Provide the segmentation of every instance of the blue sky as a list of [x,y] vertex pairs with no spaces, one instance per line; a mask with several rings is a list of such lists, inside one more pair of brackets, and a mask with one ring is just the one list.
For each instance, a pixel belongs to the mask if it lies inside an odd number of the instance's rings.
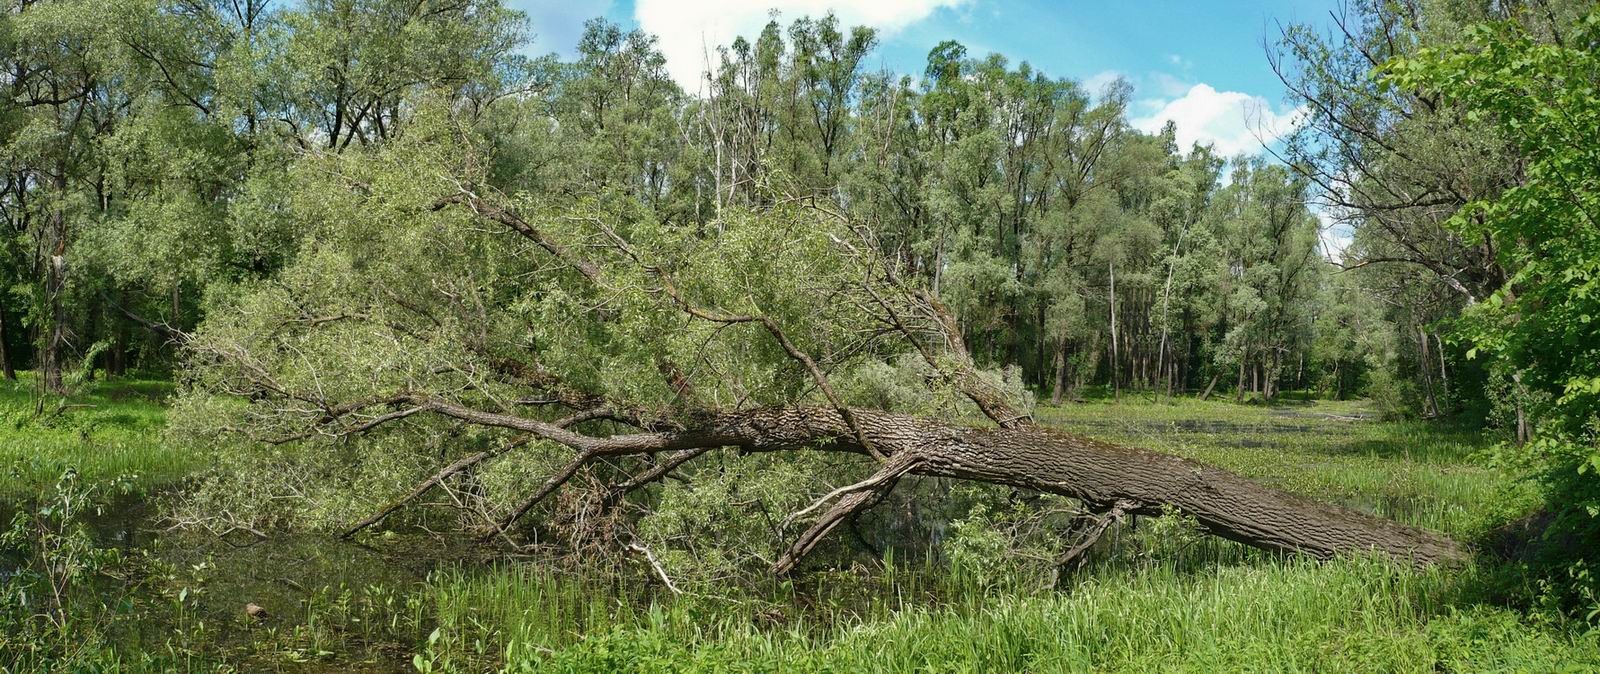
[[783,21],[833,10],[847,23],[870,25],[880,30],[881,43],[868,65],[912,74],[921,73],[928,50],[945,38],[961,41],[974,56],[996,51],[1016,62],[1026,61],[1051,75],[1085,81],[1094,91],[1114,76],[1122,76],[1135,86],[1135,104],[1129,115],[1135,124],[1152,131],[1171,118],[1179,125],[1180,142],[1211,142],[1225,154],[1260,152],[1260,140],[1273,140],[1293,128],[1296,109],[1284,101],[1283,88],[1268,65],[1262,41],[1277,38],[1280,24],[1303,22],[1326,29],[1338,0],[1284,0],[1209,2],[1148,1],[936,0],[708,0],[693,2],[676,0],[509,0],[509,4],[528,13],[536,36],[532,51],[570,56],[586,19],[602,15],[626,27],[640,27],[657,35],[671,71],[688,90],[695,91],[695,74],[703,67],[705,48],[727,43],[733,35],[752,35],[766,22],[769,10],[778,9]]

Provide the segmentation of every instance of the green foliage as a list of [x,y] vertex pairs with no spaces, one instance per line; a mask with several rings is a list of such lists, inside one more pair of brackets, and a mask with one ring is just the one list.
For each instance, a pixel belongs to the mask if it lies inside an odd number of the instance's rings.
[[[1536,494],[1505,471],[1538,470],[1550,500],[1551,537],[1513,568],[1503,593],[1539,608],[1593,609],[1600,463],[1600,284],[1599,15],[1574,3],[1363,2],[1336,44],[1296,27],[1285,35],[1293,94],[1310,103],[1286,165],[1176,146],[1173,126],[1151,135],[1130,128],[1126,82],[1101,91],[947,41],[931,51],[921,78],[867,71],[878,36],[829,16],[778,23],[716,51],[702,97],[680,90],[650,35],[593,20],[571,59],[522,57],[531,26],[501,1],[309,0],[300,3],[42,0],[1,3],[0,190],[0,357],[40,371],[0,390],[12,487],[74,467],[87,479],[129,473],[149,488],[195,473],[168,515],[216,531],[339,529],[404,495],[447,463],[483,452],[495,455],[441,482],[427,504],[394,513],[388,530],[484,530],[573,458],[567,449],[408,408],[422,395],[553,423],[575,407],[610,406],[616,418],[580,421],[580,431],[667,430],[701,415],[755,407],[829,404],[813,365],[850,405],[965,421],[981,417],[949,377],[970,363],[921,349],[965,343],[983,381],[1021,411],[1092,434],[1204,459],[1299,493],[1477,540],[1531,510]],[[398,600],[391,589],[311,593],[307,621],[259,643],[320,664],[349,633],[416,643],[423,672],[501,665],[542,670],[1175,669],[1195,663],[1243,669],[1555,668],[1563,651],[1592,660],[1593,638],[1519,626],[1508,610],[1456,606],[1456,585],[1362,560],[1283,564],[1199,535],[1181,512],[1119,525],[1083,569],[1061,577],[1051,560],[1070,542],[1075,503],[912,478],[880,511],[819,554],[837,598],[878,581],[856,564],[907,554],[950,568],[947,602],[869,621],[779,624],[795,596],[750,597],[795,527],[781,518],[872,468],[815,452],[747,457],[721,449],[604,509],[611,488],[648,465],[633,457],[587,464],[518,531],[641,584],[671,577],[684,597],[611,605],[601,589],[520,570],[435,577],[388,633],[367,625]],[[46,571],[8,577],[6,599],[85,580],[102,560],[69,507],[27,511],[5,541]],[[1127,403],[1035,408],[1041,394],[1197,389],[1211,383],[1267,404],[1255,408]],[[1483,461],[1471,430],[1399,420],[1483,401],[1503,427],[1534,418],[1541,438]],[[66,609],[11,619],[33,657],[70,659]],[[1355,228],[1345,277],[1325,263],[1309,196]],[[1385,424],[1351,421],[1354,405],[1282,407],[1285,387],[1371,398]],[[105,377],[177,361],[179,385],[165,433],[164,386]],[[953,330],[889,304],[923,291],[956,314]],[[68,479],[44,500],[81,503],[85,488]],[[1069,595],[1016,596],[1061,581]],[[1279,412],[1320,415],[1314,428]]]
[[93,484],[127,475],[144,491],[172,485],[203,464],[201,457],[164,444],[158,436],[167,416],[163,404],[172,391],[171,383],[146,380],[101,381],[83,385],[77,394],[68,398],[39,398],[31,373],[24,373],[20,381],[0,383],[0,462],[9,475],[0,489],[0,498],[23,497],[29,485],[51,479],[71,469]]
[[0,557],[9,567],[0,579],[0,666],[10,671],[84,667],[103,657],[103,626],[92,602],[97,598],[83,587],[120,562],[117,549],[99,546],[86,530],[85,519],[99,513],[120,490],[125,492],[129,484],[118,479],[102,484],[83,481],[75,470],[67,470],[49,487],[41,487],[34,500],[23,502],[0,535]]
[[1591,14],[1573,27],[1571,47],[1541,43],[1510,23],[1470,28],[1464,46],[1448,50],[1423,50],[1411,58],[1391,64],[1386,71],[1394,85],[1426,88],[1461,106],[1467,118],[1488,120],[1520,148],[1527,160],[1525,180],[1495,198],[1473,202],[1452,217],[1450,225],[1464,236],[1488,236],[1515,244],[1502,247],[1502,262],[1515,272],[1504,288],[1467,313],[1466,336],[1474,346],[1472,353],[1504,358],[1526,373],[1530,386],[1558,393],[1548,409],[1552,431],[1573,435],[1597,418],[1600,398],[1600,370],[1595,370],[1600,339],[1591,317],[1600,310],[1594,286],[1600,266],[1600,234],[1596,234],[1595,211],[1600,205],[1600,160],[1593,143],[1600,135],[1599,61],[1589,47],[1600,38],[1600,14]]
[[[1593,562],[1600,502],[1593,478],[1600,466],[1600,336],[1600,227],[1600,88],[1600,60],[1594,47],[1600,43],[1600,13],[1591,12],[1573,24],[1563,42],[1545,42],[1515,23],[1491,23],[1467,29],[1463,45],[1422,51],[1384,67],[1385,82],[1393,86],[1420,88],[1458,106],[1468,120],[1488,123],[1517,147],[1525,161],[1522,180],[1497,196],[1468,203],[1450,219],[1449,226],[1463,236],[1501,241],[1500,262],[1513,273],[1501,289],[1463,314],[1463,336],[1472,346],[1467,355],[1498,359],[1514,372],[1513,404],[1538,420],[1540,439],[1527,450],[1548,475],[1556,521],[1548,536],[1583,542],[1558,544],[1584,569]],[[1594,586],[1585,573],[1574,584],[1575,600],[1594,603]]]
[[1415,388],[1411,382],[1402,379],[1390,370],[1380,366],[1369,372],[1366,384],[1365,393],[1372,401],[1380,416],[1386,419],[1401,419],[1414,417],[1416,395]]

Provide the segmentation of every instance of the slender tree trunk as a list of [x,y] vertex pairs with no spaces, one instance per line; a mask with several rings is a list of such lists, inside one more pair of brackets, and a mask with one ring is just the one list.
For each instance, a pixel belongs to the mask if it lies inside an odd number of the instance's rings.
[[[59,395],[65,393],[62,371],[62,352],[66,339],[66,307],[64,294],[67,270],[65,255],[66,243],[65,204],[57,204],[52,215],[46,260],[46,276],[45,283],[46,307],[49,317],[41,352],[44,390],[50,394]],[[65,184],[57,186],[62,192],[61,199],[65,198]]]
[[[88,312],[88,321],[84,328],[84,334],[88,340],[94,340],[99,331],[98,323],[99,311],[92,310]],[[97,355],[82,364],[87,374],[87,381],[95,381],[97,366],[95,360],[101,357]]]
[[1046,332],[1046,319],[1044,305],[1042,301],[1037,304],[1037,329],[1035,343],[1034,375],[1029,379],[1042,390],[1048,376],[1046,356],[1047,345]]
[[3,375],[5,379],[13,381],[17,379],[14,367],[9,355],[9,349],[7,345],[7,335],[5,331],[6,313],[3,306],[0,306],[0,371],[3,371]]
[[1118,366],[1119,352],[1116,305],[1116,290],[1114,260],[1108,263],[1110,281],[1109,286],[1110,326],[1111,346],[1110,359],[1111,381],[1115,399],[1120,401],[1120,385],[1118,379]]
[[1434,333],[1434,339],[1439,362],[1439,369],[1440,379],[1442,386],[1443,398],[1448,406],[1450,397],[1450,387],[1446,367],[1444,348],[1438,333]]
[[[1172,398],[1175,394],[1175,390],[1174,386],[1177,373],[1178,365],[1176,361],[1171,354],[1167,354],[1166,361],[1165,384],[1166,398]],[[1165,347],[1170,351],[1170,344]]]
[[1243,404],[1245,397],[1245,393],[1248,353],[1247,349],[1240,357],[1238,373],[1238,377],[1236,397],[1236,402]]
[[1055,380],[1052,395],[1052,404],[1058,406],[1062,404],[1063,396],[1067,377],[1066,366],[1066,356],[1068,340],[1062,338],[1060,346],[1055,351],[1054,361],[1055,371]]
[[1519,447],[1524,445],[1531,440],[1531,431],[1524,404],[1525,392],[1522,382],[1521,371],[1516,371],[1512,376],[1514,385],[1513,390],[1513,398],[1515,402],[1516,424],[1516,441]]
[[1439,407],[1436,396],[1431,372],[1432,360],[1430,353],[1428,336],[1424,328],[1419,325],[1419,343],[1420,349],[1419,354],[1420,368],[1425,386],[1426,402],[1430,416],[1437,416],[1439,412]]
[[[108,375],[120,377],[126,373],[127,366],[128,338],[128,322],[125,317],[118,315],[113,318],[114,340],[111,349],[109,359]],[[127,302],[126,291],[119,291],[119,306],[126,306]]]
[[1279,373],[1282,367],[1282,351],[1278,349],[1274,349],[1269,369],[1264,373],[1263,380],[1264,378],[1265,397],[1270,400],[1275,398],[1279,392],[1278,381]]

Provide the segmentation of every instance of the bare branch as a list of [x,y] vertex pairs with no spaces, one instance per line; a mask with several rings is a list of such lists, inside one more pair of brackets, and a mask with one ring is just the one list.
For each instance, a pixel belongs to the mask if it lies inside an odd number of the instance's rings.
[[922,463],[922,459],[914,454],[909,452],[895,456],[871,477],[861,482],[838,489],[825,496],[806,508],[786,518],[780,528],[785,527],[795,519],[814,510],[835,497],[840,497],[837,502],[793,542],[772,567],[773,573],[781,575],[787,573],[820,542],[823,537],[845,519],[874,501],[880,495],[890,490],[898,479]]

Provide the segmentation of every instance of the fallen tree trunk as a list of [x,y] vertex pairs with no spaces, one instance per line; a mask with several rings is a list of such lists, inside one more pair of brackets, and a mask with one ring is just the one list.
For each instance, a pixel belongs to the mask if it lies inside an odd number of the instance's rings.
[[[1195,518],[1210,533],[1263,549],[1329,558],[1342,553],[1378,552],[1420,566],[1455,563],[1467,557],[1462,546],[1443,535],[1267,487],[1223,469],[1160,452],[1122,446],[1040,427],[970,428],[919,417],[852,409],[853,425],[835,409],[815,407],[773,408],[719,414],[680,430],[599,437],[583,435],[537,420],[476,410],[433,399],[421,402],[433,411],[472,423],[525,430],[593,457],[677,451],[698,447],[731,446],[750,452],[818,449],[870,454],[858,438],[861,434],[894,465],[910,465],[908,473],[988,482],[1066,496],[1100,507],[1121,503],[1129,514],[1160,514],[1167,505]],[[779,570],[786,570],[799,555],[791,555]],[[867,502],[858,492],[852,502]]]
[[1208,532],[1259,548],[1328,558],[1341,553],[1375,551],[1422,566],[1460,561],[1466,557],[1461,545],[1439,534],[1274,489],[1219,468],[1159,452],[1116,445],[1033,426],[1025,429],[972,430],[953,434],[947,440],[916,450],[925,457],[921,473],[1007,484],[1077,498],[1093,504],[1134,503],[1128,513],[1156,515],[1168,504],[1197,519]]

